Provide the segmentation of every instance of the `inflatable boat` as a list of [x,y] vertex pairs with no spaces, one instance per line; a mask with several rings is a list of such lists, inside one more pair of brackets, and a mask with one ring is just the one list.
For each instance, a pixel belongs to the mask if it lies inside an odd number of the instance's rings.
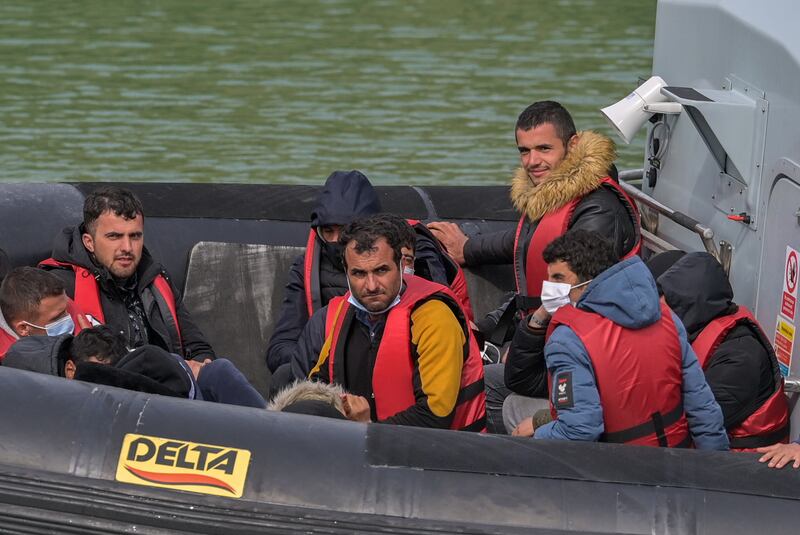
[[[768,469],[755,455],[549,441],[349,422],[149,395],[0,367],[0,481],[0,531],[39,533],[739,533],[768,528],[775,533],[790,533],[800,501],[800,471]],[[171,272],[197,322],[219,354],[231,357],[262,393],[269,383],[264,352],[289,265],[306,240],[308,218],[318,187],[196,184],[121,184],[135,191],[145,204],[145,243]],[[0,184],[0,244],[15,265],[32,265],[49,254],[51,239],[63,227],[80,222],[83,198],[96,184]],[[516,218],[503,187],[377,187],[384,204],[403,216],[426,220],[458,220],[469,233],[482,232],[513,226]],[[466,273],[478,315],[489,308],[509,287],[509,266],[489,266]]]

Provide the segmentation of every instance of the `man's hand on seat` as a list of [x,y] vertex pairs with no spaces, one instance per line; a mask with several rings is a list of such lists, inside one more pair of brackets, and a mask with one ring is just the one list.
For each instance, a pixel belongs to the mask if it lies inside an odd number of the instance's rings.
[[450,256],[460,265],[464,265],[465,261],[464,252],[464,246],[468,238],[462,231],[457,224],[446,222],[430,222],[427,226],[435,237],[440,241],[447,251]]
[[800,444],[794,443],[785,444],[781,443],[769,446],[757,448],[756,452],[765,454],[758,461],[762,463],[767,462],[770,468],[782,468],[789,463],[793,461],[793,468],[800,468]]

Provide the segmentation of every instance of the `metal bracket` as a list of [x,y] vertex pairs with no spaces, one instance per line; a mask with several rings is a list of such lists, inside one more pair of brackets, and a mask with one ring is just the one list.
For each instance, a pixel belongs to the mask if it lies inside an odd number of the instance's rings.
[[733,249],[732,245],[728,242],[720,239],[719,244],[719,255],[718,259],[720,262],[725,272],[729,277],[730,271]]

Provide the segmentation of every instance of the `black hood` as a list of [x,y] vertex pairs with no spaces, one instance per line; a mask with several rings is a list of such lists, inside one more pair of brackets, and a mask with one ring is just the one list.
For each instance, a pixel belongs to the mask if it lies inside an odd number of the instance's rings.
[[152,345],[144,345],[130,352],[115,364],[116,369],[144,376],[166,387],[181,397],[188,397],[192,388],[193,383],[186,369],[180,364],[179,360],[168,353],[162,348]]
[[3,361],[3,366],[56,376],[64,376],[64,365],[68,359],[73,337],[71,333],[57,336],[32,336],[22,337],[9,348]]
[[76,367],[74,378],[76,380],[142,392],[177,397],[185,397],[151,378],[139,373],[117,368],[107,364],[92,362],[81,362]]
[[377,193],[365,175],[358,171],[336,171],[329,176],[313,210],[311,214],[311,226],[315,227],[327,225],[345,225],[359,217],[375,214],[381,212],[381,205]]
[[[66,262],[84,267],[104,281],[113,281],[113,277],[105,267],[97,265],[88,251],[83,244],[82,237],[84,230],[82,225],[64,228],[56,237],[53,244],[52,256],[56,261]],[[154,261],[147,248],[143,247],[142,253],[136,273],[139,279],[139,287],[146,287],[163,269],[161,265]]]
[[687,254],[677,261],[657,279],[657,284],[667,303],[682,321],[692,341],[710,321],[719,316],[730,314],[736,311],[737,307],[733,301],[733,290],[723,268],[713,256],[704,252],[696,252]]

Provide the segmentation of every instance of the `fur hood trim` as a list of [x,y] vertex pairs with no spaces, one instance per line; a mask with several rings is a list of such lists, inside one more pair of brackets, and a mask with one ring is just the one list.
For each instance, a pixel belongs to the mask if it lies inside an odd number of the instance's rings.
[[280,391],[269,404],[267,408],[274,411],[281,411],[287,407],[299,401],[322,401],[328,403],[344,414],[341,398],[345,391],[338,385],[331,385],[319,382],[309,381],[295,381],[293,384]]
[[616,149],[613,141],[606,136],[590,131],[578,132],[579,140],[557,167],[551,171],[550,177],[540,185],[534,186],[524,168],[518,168],[513,176],[510,195],[513,204],[518,211],[525,214],[532,221],[536,221],[546,214],[560,208],[575,198],[583,196],[600,187],[601,179],[608,175],[608,171],[616,157]]

